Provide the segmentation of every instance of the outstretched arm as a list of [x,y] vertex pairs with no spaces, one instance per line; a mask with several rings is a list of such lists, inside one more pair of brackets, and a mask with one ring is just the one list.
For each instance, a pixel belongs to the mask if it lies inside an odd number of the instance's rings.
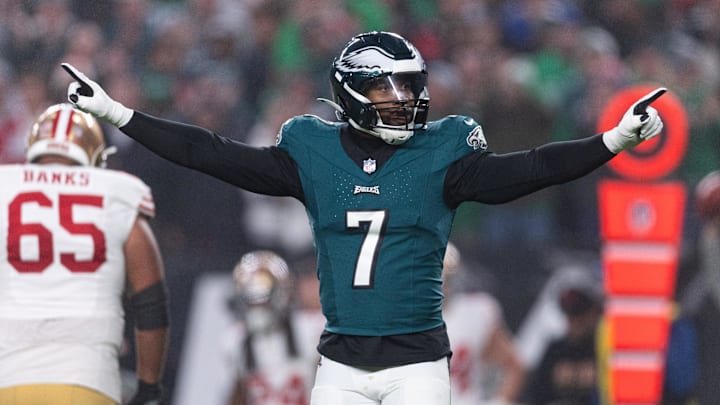
[[639,100],[629,108],[616,127],[602,134],[578,140],[550,143],[531,150],[498,155],[491,153],[471,154],[453,164],[448,171],[445,181],[445,202],[454,208],[464,201],[474,201],[491,204],[507,202],[549,186],[564,183],[581,177],[600,167],[621,151],[635,146],[644,141],[657,135],[662,131],[663,123],[656,110],[649,105],[667,91],[660,87]]
[[136,140],[161,157],[178,164],[207,174],[246,190],[262,194],[280,196],[292,196],[302,201],[303,195],[296,164],[286,152],[276,147],[254,147],[216,134],[205,128],[155,117],[128,108],[110,98],[100,86],[72,66],[64,63],[62,67],[76,80],[68,86],[68,100],[78,108],[118,127],[122,132]]
[[254,147],[216,134],[204,128],[159,118],[135,111],[130,121],[119,130],[136,140],[161,157],[181,165],[207,174],[246,190],[261,194],[279,196],[292,196],[303,202],[303,195],[296,163],[285,151],[274,146],[266,147]]
[[561,184],[581,177],[598,168],[615,156],[604,146],[601,134],[591,137],[578,140],[550,143],[531,150],[502,154],[487,153],[471,154],[453,164],[446,175],[445,186],[445,200],[449,206],[457,206],[464,201],[474,201],[489,204],[499,204],[513,200],[552,185]]

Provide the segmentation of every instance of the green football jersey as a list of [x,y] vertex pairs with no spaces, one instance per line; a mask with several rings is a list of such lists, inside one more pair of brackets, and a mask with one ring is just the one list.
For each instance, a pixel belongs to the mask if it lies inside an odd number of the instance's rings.
[[447,169],[453,162],[477,149],[478,137],[484,142],[479,124],[467,117],[451,116],[429,124],[426,130],[419,131],[398,149],[380,168],[370,159],[361,167],[350,159],[342,147],[340,136],[341,123],[327,122],[310,114],[287,120],[280,133],[277,146],[287,151],[297,163],[317,252],[322,308],[327,320],[326,330],[333,333],[366,336],[382,336],[418,332],[441,326],[443,322],[441,312],[442,299],[441,276],[443,258],[455,212],[443,202],[443,185]]

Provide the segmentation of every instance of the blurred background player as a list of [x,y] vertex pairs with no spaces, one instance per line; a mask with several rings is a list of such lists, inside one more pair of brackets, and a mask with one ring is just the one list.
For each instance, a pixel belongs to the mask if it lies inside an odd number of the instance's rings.
[[443,307],[444,315],[453,354],[450,361],[451,396],[453,405],[498,405],[515,403],[523,387],[525,375],[525,369],[514,345],[512,335],[506,326],[499,302],[489,293],[477,290],[470,291],[462,286],[468,285],[468,272],[465,268],[460,252],[453,243],[449,243],[444,257],[443,272],[445,301]]
[[235,404],[258,405],[294,405],[307,404],[319,355],[315,349],[325,321],[320,308],[317,277],[314,271],[314,260],[295,261],[291,270],[282,256],[270,250],[254,250],[243,255],[230,272],[222,272],[207,274],[199,279],[191,300],[192,304],[187,340],[181,358],[181,372],[174,396],[174,405],[222,405]]
[[28,137],[25,164],[0,166],[0,340],[0,403],[4,405],[104,405],[122,403],[118,357],[124,330],[123,294],[128,291],[130,307],[135,315],[137,393],[128,403],[135,405],[155,403],[161,396],[160,382],[164,365],[168,324],[162,259],[148,221],[154,214],[154,204],[150,188],[136,177],[105,168],[106,149],[101,128],[93,117],[65,103],[50,107],[37,118]]
[[309,394],[313,384],[315,368],[319,358],[315,346],[324,326],[324,318],[318,308],[296,308],[294,302],[300,302],[301,297],[293,292],[306,288],[306,283],[296,285],[285,260],[275,253],[267,250],[260,250],[246,253],[232,271],[236,294],[231,300],[232,307],[240,322],[232,343],[235,348],[235,361],[237,376],[230,404],[235,405],[308,405]]
[[[695,253],[689,265],[694,270],[692,278],[680,296],[680,315],[691,321],[696,335],[697,364],[689,369],[681,369],[681,372],[673,375],[674,384],[685,381],[686,390],[692,390],[689,396],[699,405],[715,404],[720,396],[720,386],[716,383],[720,377],[720,348],[717,344],[717,338],[720,334],[720,270],[720,171],[716,170],[708,173],[700,179],[694,191],[694,210],[701,225],[695,244]],[[695,377],[693,380],[687,381],[687,375]],[[690,357],[687,353],[683,353],[684,358]],[[680,402],[675,403],[690,403],[690,401]],[[666,376],[667,384],[670,378]],[[688,382],[692,383],[689,387]]]

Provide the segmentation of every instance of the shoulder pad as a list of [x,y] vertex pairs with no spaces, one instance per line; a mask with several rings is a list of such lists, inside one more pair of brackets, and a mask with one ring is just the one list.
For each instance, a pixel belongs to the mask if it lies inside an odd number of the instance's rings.
[[276,141],[276,146],[282,146],[292,142],[306,142],[310,139],[332,136],[335,134],[334,130],[340,123],[331,122],[323,119],[315,115],[306,114],[293,117],[287,120],[282,126],[278,134]]

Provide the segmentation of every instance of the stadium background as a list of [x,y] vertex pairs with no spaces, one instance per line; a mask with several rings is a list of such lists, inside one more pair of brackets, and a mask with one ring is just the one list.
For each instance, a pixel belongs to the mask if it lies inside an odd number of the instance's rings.
[[[684,181],[690,191],[704,174],[718,168],[720,149],[720,2],[709,0],[392,0],[174,0],[0,0],[0,163],[22,162],[25,136],[32,122],[48,105],[64,101],[68,78],[58,65],[67,61],[97,80],[120,102],[157,115],[198,124],[235,139],[258,144],[271,144],[282,121],[296,114],[311,113],[332,119],[332,112],[314,99],[330,95],[327,80],[330,62],[350,37],[360,32],[377,29],[400,32],[420,49],[430,68],[431,119],[452,113],[474,116],[483,126],[491,151],[508,152],[555,140],[585,137],[595,133],[599,113],[613,94],[632,84],[660,84],[668,87],[684,104],[690,119],[690,145],[681,166],[667,178]],[[273,248],[287,258],[296,271],[311,271],[310,242],[303,210],[293,201],[255,196],[160,159],[110,127],[105,127],[106,140],[120,148],[109,166],[138,175],[152,187],[159,212],[153,225],[165,260],[171,300],[173,326],[166,376],[166,388],[172,393],[179,369],[187,319],[197,278],[207,273],[228,273],[243,253],[254,248]],[[580,266],[595,276],[600,271],[596,182],[612,173],[605,168],[585,178],[500,206],[465,205],[457,215],[453,237],[478,277],[478,285],[493,292],[501,301],[510,327],[517,332],[545,282],[563,266]],[[695,273],[695,252],[699,221],[688,201],[677,293]]]

